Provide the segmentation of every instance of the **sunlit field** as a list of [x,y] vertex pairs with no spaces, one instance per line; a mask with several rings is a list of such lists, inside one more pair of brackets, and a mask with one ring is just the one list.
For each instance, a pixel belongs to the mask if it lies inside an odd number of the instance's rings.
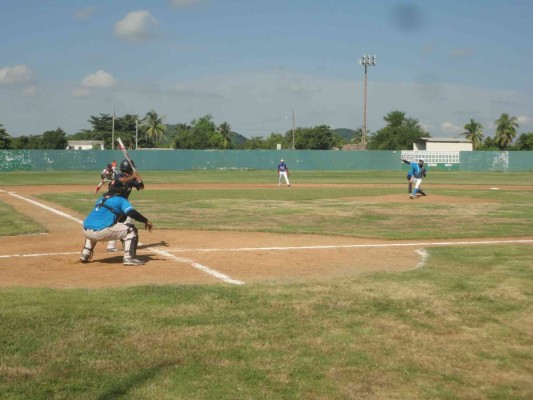
[[[98,289],[0,288],[0,398],[5,399],[350,399],[528,399],[533,397],[533,254],[529,243],[427,247],[428,256],[423,266],[399,273],[373,272],[340,279],[330,277],[232,285],[225,284],[197,285],[161,285]],[[277,188],[276,171],[197,171],[193,172],[149,172],[142,175],[148,189],[131,195],[132,203],[162,230],[205,230],[339,236],[357,239],[410,240],[489,238],[533,239],[533,190],[529,174],[469,173],[433,172],[424,183],[424,190],[439,201],[409,200],[404,172],[294,172],[292,188]],[[96,199],[92,194],[99,175],[85,172],[28,173],[0,173],[0,189],[29,185],[87,185],[87,191],[48,192],[35,197],[83,216],[88,213]],[[0,200],[0,236],[35,234],[47,230]]]

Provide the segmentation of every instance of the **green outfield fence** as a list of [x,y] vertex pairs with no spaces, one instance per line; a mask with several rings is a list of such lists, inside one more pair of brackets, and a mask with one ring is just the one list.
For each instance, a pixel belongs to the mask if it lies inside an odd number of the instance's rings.
[[[274,169],[283,157],[291,170],[399,170],[406,169],[407,165],[400,162],[402,156],[412,160],[423,158],[429,167],[439,170],[516,172],[521,171],[533,171],[533,152],[426,152],[404,151],[318,151],[304,150],[300,151],[282,150],[131,150],[129,152],[137,167],[143,171],[229,170],[263,170]],[[0,150],[0,172],[22,171],[100,170],[113,160],[119,162],[124,158],[120,150]]]

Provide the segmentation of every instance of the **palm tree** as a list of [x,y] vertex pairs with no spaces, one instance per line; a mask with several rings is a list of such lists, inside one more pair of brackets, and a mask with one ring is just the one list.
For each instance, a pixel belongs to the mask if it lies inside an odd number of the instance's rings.
[[230,142],[229,136],[231,132],[231,128],[229,124],[227,122],[223,122],[218,128],[218,130],[221,135],[223,139],[223,147],[225,150],[228,146],[229,140]]
[[510,117],[508,113],[503,113],[498,120],[495,121],[496,129],[495,142],[498,147],[502,150],[506,148],[512,143],[513,139],[516,135],[516,131],[519,126],[516,117]]
[[460,134],[465,135],[466,139],[472,141],[474,151],[481,143],[484,135],[482,131],[483,125],[473,119],[470,119],[470,122],[464,125],[465,132]]
[[10,136],[6,131],[2,124],[0,124],[0,149],[10,149],[11,145],[11,140]]
[[165,134],[167,127],[162,121],[165,117],[160,117],[154,110],[150,110],[152,111],[148,112],[142,122],[142,128],[146,129],[145,134],[150,140],[155,139],[154,142],[157,148],[157,140],[159,139],[166,138]]

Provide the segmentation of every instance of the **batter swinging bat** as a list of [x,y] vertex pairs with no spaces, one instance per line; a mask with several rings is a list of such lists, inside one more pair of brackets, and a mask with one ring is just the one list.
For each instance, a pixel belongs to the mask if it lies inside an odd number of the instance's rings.
[[128,153],[120,137],[119,139],[118,137],[117,141],[119,145],[119,148],[122,152],[126,159],[130,164],[134,173],[136,170]]

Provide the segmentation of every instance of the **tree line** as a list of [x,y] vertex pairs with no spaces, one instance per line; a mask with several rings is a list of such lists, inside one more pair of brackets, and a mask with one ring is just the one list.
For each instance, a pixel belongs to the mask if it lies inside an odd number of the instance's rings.
[[[360,143],[363,129],[333,129],[327,125],[320,125],[308,128],[300,127],[281,133],[273,132],[268,137],[256,136],[247,138],[233,131],[227,121],[217,126],[209,114],[193,120],[189,123],[165,124],[164,118],[152,109],[140,121],[135,115],[127,114],[118,118],[108,114],[90,117],[88,121],[91,127],[69,136],[60,128],[45,132],[41,135],[11,137],[0,123],[0,149],[66,149],[69,140],[91,140],[104,141],[104,149],[111,149],[113,133],[115,138],[121,137],[127,147],[132,148],[216,149],[276,149],[279,144],[283,149],[310,150],[324,150],[339,149],[346,144]],[[533,150],[533,133],[523,133],[515,140],[519,126],[517,118],[504,113],[494,122],[495,128],[495,137],[484,137],[484,125],[472,119],[464,125],[464,131],[460,134],[473,142],[474,150],[496,151],[501,150]],[[372,150],[411,150],[413,142],[423,137],[431,137],[430,133],[424,130],[418,119],[406,116],[406,112],[397,110],[389,113],[384,117],[385,126],[374,132],[367,132],[367,149]]]

